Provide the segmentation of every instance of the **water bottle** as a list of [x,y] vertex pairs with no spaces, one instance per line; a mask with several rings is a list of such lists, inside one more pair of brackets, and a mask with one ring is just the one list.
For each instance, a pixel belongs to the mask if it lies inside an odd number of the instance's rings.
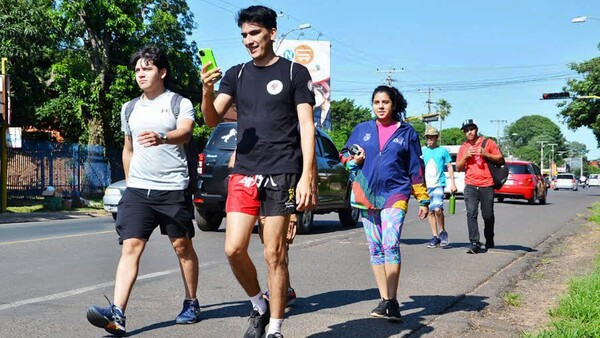
[[455,214],[456,197],[455,197],[454,193],[450,196],[449,201],[449,214]]

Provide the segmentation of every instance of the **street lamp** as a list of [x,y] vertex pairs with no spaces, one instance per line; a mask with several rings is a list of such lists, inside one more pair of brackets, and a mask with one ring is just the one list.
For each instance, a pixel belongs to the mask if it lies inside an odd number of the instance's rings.
[[290,30],[283,34],[279,40],[279,41],[276,48],[275,47],[275,51],[276,53],[282,43],[289,34],[295,31],[308,29],[311,28],[311,24],[307,23],[302,23],[304,24],[301,24],[297,27]]
[[578,16],[580,17],[576,17],[571,20],[572,23],[582,23],[586,22],[586,21],[591,19],[592,20],[596,20],[600,21],[600,19],[599,18],[583,16]]

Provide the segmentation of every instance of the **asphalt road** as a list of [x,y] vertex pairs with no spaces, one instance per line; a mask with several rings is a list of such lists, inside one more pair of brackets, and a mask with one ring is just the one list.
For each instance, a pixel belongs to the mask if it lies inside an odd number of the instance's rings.
[[[369,317],[370,310],[377,305],[378,294],[369,264],[366,242],[361,228],[345,229],[339,226],[336,214],[317,216],[313,234],[298,236],[290,251],[292,283],[300,299],[289,309],[282,329],[286,337],[457,337],[470,329],[464,318],[466,313],[482,310],[499,302],[499,293],[523,267],[529,256],[542,254],[555,239],[577,230],[582,224],[575,220],[589,205],[600,200],[600,187],[576,191],[550,191],[547,205],[529,205],[524,201],[496,202],[496,249],[477,255],[466,255],[468,244],[464,203],[458,199],[456,214],[446,218],[451,244],[447,249],[428,249],[424,246],[431,236],[427,221],[417,221],[416,203],[412,202],[402,236],[402,271],[399,296],[403,321],[397,324]],[[116,264],[120,253],[112,218],[108,217],[23,223],[0,224],[0,337],[105,337],[107,333],[90,325],[85,318],[85,309],[92,304],[108,305],[102,294],[111,298]],[[183,289],[176,258],[166,238],[155,231],[142,258],[139,276],[127,312],[127,327],[129,334],[145,337],[241,337],[247,326],[250,303],[232,275],[223,252],[224,231],[211,233],[198,231],[195,244],[201,260],[199,297],[204,319],[195,325],[174,325],[174,318],[180,311]],[[250,250],[264,285],[266,273],[259,236],[254,233]]]

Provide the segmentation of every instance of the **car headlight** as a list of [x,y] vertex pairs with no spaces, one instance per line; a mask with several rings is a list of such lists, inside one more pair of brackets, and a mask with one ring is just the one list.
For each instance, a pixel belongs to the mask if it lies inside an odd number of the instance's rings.
[[113,188],[107,188],[105,191],[105,195],[121,195],[121,193],[119,189]]

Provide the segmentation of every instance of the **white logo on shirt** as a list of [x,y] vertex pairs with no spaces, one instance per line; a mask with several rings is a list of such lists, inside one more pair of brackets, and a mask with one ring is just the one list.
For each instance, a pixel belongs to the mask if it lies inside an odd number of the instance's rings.
[[405,145],[403,144],[405,143],[403,138],[395,138],[394,137],[393,142],[401,145]]
[[371,139],[371,135],[372,134],[368,133],[364,136],[363,140],[365,141],[369,141]]
[[281,93],[283,86],[282,82],[279,80],[273,80],[267,84],[267,90],[269,94],[274,95]]

